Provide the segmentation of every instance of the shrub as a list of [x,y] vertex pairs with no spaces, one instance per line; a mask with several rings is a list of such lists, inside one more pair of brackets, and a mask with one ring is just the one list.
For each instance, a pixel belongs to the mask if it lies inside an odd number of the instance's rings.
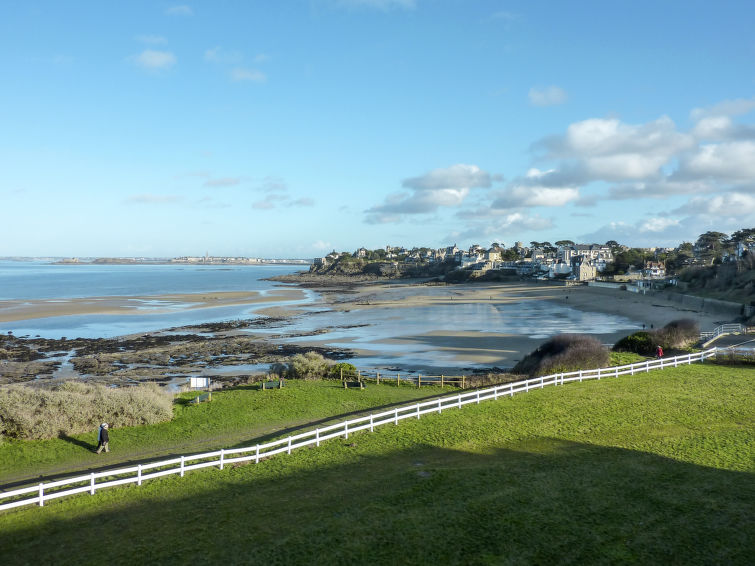
[[680,319],[671,322],[661,329],[655,331],[656,341],[665,348],[673,348],[677,349],[686,348],[697,342],[700,338],[700,331],[697,322],[691,319]]
[[612,350],[617,351],[631,352],[645,356],[654,355],[657,344],[655,339],[650,332],[640,331],[620,339],[614,346]]
[[329,363],[322,355],[316,352],[311,351],[304,354],[297,354],[293,356],[288,364],[288,368],[287,373],[289,378],[310,379],[319,379],[324,377],[328,372]]
[[115,388],[77,381],[67,381],[50,390],[26,386],[9,386],[0,390],[0,438],[44,439],[57,437],[63,434],[76,434],[95,429],[101,422],[107,422],[116,427],[143,425],[167,421],[172,418],[173,395],[154,384],[145,384],[131,387]]
[[341,377],[349,379],[356,378],[357,376],[357,368],[353,364],[342,362],[340,362],[330,367],[328,374],[329,377],[333,379],[340,379]]
[[605,367],[609,364],[609,351],[596,339],[589,336],[574,334],[563,334],[550,339],[520,361],[513,369],[513,373],[524,373],[533,377],[547,374]]
[[663,349],[680,349],[687,348],[699,340],[699,327],[696,321],[689,319],[679,319],[671,322],[662,328],[648,332],[644,331],[638,332],[623,338],[616,343],[613,348],[614,351],[622,351],[633,352],[641,355],[648,356],[655,354],[656,346],[661,345]]

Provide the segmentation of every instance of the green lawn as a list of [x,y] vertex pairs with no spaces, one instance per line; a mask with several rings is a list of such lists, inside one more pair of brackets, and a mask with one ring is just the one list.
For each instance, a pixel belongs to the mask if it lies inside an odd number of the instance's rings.
[[701,364],[662,371],[549,388],[384,427],[265,461],[222,470],[212,469],[109,490],[0,514],[0,542],[4,564],[215,564],[219,563],[322,564],[750,564],[755,553],[755,370]]
[[28,441],[12,441],[0,443],[0,485],[32,478],[144,459],[153,459],[167,454],[197,452],[252,443],[253,439],[265,438],[308,423],[373,408],[451,392],[453,388],[427,387],[419,389],[410,386],[380,385],[369,384],[364,390],[344,390],[338,381],[308,381],[288,380],[285,389],[261,391],[255,386],[240,387],[232,390],[214,392],[212,402],[195,405],[186,402],[199,393],[182,394],[177,400],[172,421],[154,425],[110,430],[110,454],[95,455],[92,450],[96,447],[97,432],[50,440]]

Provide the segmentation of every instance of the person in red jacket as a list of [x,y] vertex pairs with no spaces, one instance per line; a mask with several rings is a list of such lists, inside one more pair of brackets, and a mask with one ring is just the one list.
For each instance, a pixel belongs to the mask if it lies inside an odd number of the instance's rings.
[[664,354],[662,348],[659,344],[656,349],[656,358],[658,359],[662,358]]

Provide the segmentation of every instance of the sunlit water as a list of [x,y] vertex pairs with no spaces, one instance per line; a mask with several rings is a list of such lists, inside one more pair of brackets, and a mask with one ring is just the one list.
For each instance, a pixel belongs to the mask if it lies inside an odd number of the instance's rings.
[[[140,302],[134,315],[84,315],[44,318],[0,324],[0,331],[11,331],[18,336],[67,337],[112,337],[203,323],[255,318],[259,309],[279,305],[296,305],[312,312],[295,317],[278,327],[251,331],[288,343],[310,342],[319,346],[363,351],[351,360],[361,367],[394,367],[471,368],[491,367],[489,363],[466,359],[457,352],[443,350],[429,334],[452,334],[458,332],[475,332],[526,337],[536,343],[558,333],[578,333],[606,335],[624,331],[628,334],[640,328],[642,324],[626,317],[580,311],[557,301],[525,300],[517,302],[465,303],[394,308],[389,306],[366,309],[356,306],[350,311],[322,311],[322,306],[312,306],[320,297],[315,293],[306,290],[306,297],[301,301],[195,309],[186,309],[187,305],[148,299]],[[133,296],[230,291],[257,291],[265,293],[282,286],[262,278],[300,270],[295,266],[238,266],[228,267],[172,265],[55,265],[40,263],[0,262],[0,299],[64,299],[80,297]],[[453,288],[389,288],[385,296],[397,298],[416,293],[451,297]],[[255,373],[266,369],[256,363],[202,369],[203,376],[241,372]],[[300,338],[296,334],[313,332],[328,327],[328,333]],[[458,338],[467,347],[474,347],[474,338]]]

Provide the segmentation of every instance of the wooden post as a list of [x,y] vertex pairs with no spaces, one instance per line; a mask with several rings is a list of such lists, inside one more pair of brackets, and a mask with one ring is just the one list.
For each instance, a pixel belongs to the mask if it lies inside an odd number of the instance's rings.
[[343,378],[343,369],[341,366],[340,371],[340,377],[342,382],[344,381]]
[[445,376],[441,375],[441,385],[443,388],[444,384],[444,377]]
[[466,388],[465,387],[465,377],[466,376],[462,375],[462,389]]
[[379,385],[380,381],[380,376],[379,372],[377,372],[376,377],[377,381],[377,385]]
[[400,384],[400,375],[401,374],[397,373],[397,388]]
[[417,387],[420,388],[421,386],[421,374],[418,374]]

